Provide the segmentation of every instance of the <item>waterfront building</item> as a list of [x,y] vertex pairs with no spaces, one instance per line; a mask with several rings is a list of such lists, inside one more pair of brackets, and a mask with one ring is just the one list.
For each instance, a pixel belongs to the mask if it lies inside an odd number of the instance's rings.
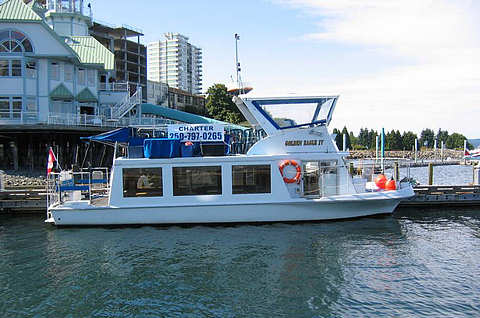
[[147,80],[147,103],[151,104],[164,106],[168,106],[168,102],[169,88],[167,84],[166,83]]
[[146,46],[139,41],[143,35],[142,31],[134,27],[125,25],[119,26],[112,26],[105,22],[101,22],[93,20],[88,33],[107,48],[114,53],[115,58],[114,65],[114,71],[108,83],[105,78],[101,78],[99,82],[106,83],[106,87],[112,83],[127,83],[132,95],[139,85],[142,89],[142,99],[145,103],[147,94],[147,53]]
[[114,67],[114,54],[89,35],[88,28],[91,23],[91,17],[85,14],[82,1],[47,1],[45,7],[33,0],[28,5],[19,0],[7,0],[0,7],[0,121],[4,122],[33,123],[63,120],[67,122],[74,120],[80,115],[87,115],[82,118],[93,122],[97,120],[94,116],[104,112],[99,105],[98,93],[99,77],[108,78]]
[[204,96],[200,95],[193,94],[183,90],[177,89],[172,87],[168,87],[168,107],[175,109],[192,113],[204,115],[206,113],[205,104],[206,104]]
[[148,79],[152,81],[165,83],[172,87],[195,94],[200,94],[202,90],[202,49],[192,45],[187,37],[178,33],[165,33],[165,39],[147,44],[147,51],[148,56],[147,69]]

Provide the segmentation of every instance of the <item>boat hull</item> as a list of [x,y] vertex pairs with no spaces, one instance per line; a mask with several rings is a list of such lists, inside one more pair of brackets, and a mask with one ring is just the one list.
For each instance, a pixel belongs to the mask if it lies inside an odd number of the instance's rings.
[[350,199],[308,200],[300,202],[245,204],[175,206],[163,207],[127,207],[117,208],[113,207],[69,208],[53,208],[48,210],[52,217],[46,221],[59,225],[116,225],[139,224],[185,224],[208,223],[276,222],[311,221],[341,219],[392,213],[402,199],[411,196],[398,194],[394,196],[383,197],[355,198]]

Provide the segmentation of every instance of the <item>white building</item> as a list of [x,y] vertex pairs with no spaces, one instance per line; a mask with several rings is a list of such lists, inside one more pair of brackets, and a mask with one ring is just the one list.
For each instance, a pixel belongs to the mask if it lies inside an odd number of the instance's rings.
[[[83,0],[47,0],[45,6],[36,0],[31,1],[27,4],[20,0],[6,0],[0,6],[0,124],[44,124],[74,126],[79,125],[119,125],[112,114],[122,115],[132,108],[128,89],[109,88],[108,79],[112,76],[114,68],[114,54],[89,34],[88,28],[92,24],[91,13],[87,15],[84,11]],[[108,83],[100,83],[99,78],[105,79]],[[139,96],[134,96],[136,102]]]
[[190,44],[187,37],[177,33],[165,33],[165,40],[149,43],[147,47],[147,76],[149,81],[161,82],[165,83],[172,87],[186,91],[195,94],[200,94],[202,89],[202,52],[201,48],[196,47]]

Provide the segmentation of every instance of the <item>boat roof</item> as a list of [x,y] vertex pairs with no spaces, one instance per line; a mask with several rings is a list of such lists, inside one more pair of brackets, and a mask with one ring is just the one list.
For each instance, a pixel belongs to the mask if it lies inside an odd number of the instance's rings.
[[328,126],[331,121],[334,109],[339,96],[306,96],[302,97],[280,97],[258,98],[234,98],[236,105],[248,121],[256,128],[262,128],[269,135],[277,134],[280,130],[297,128],[307,126],[324,125]]

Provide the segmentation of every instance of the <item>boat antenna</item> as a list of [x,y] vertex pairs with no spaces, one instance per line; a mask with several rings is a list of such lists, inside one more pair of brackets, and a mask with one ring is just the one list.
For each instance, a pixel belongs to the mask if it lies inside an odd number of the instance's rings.
[[236,33],[235,34],[235,40],[236,58],[236,73],[237,85],[240,92],[241,93],[243,93],[243,87],[241,81],[241,75],[240,77],[241,68],[238,55],[238,41],[240,40],[240,36]]

